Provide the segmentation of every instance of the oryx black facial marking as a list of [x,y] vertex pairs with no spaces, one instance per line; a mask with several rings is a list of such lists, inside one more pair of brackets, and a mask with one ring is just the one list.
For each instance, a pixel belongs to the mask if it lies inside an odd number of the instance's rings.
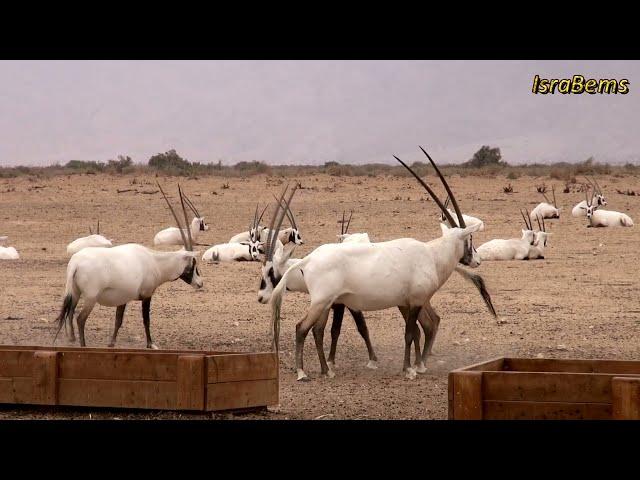
[[196,259],[193,257],[179,278],[188,284],[191,284],[193,280],[195,274],[199,276],[200,274],[198,269],[196,265]]

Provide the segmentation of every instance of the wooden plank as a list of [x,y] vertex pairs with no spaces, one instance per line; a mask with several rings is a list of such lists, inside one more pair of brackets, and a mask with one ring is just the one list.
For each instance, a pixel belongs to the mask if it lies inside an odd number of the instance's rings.
[[560,372],[583,373],[632,374],[636,374],[640,375],[640,361],[606,360],[555,359],[522,358],[506,358],[504,365],[504,370],[530,372]]
[[165,409],[172,410],[176,408],[176,382],[148,381],[129,381],[85,379],[68,379],[60,378],[58,389],[58,405],[124,408]]
[[0,350],[0,377],[15,377],[30,376],[32,371],[33,351],[29,350]]
[[142,348],[84,347],[75,346],[65,347],[57,347],[37,345],[33,346],[15,345],[0,345],[0,351],[23,351],[27,350],[32,352],[40,350],[64,352],[83,352],[87,353],[92,352],[127,352],[134,353],[157,354],[177,353],[178,354],[201,354],[216,355],[241,354],[242,352],[227,351],[223,352],[204,350],[179,350],[165,349],[157,350]]
[[50,405],[57,405],[57,396],[58,358],[60,354],[58,352],[44,351],[37,351],[33,353],[33,370],[32,379],[33,385],[31,402],[35,404]]
[[207,411],[212,411],[238,409],[254,407],[275,405],[279,402],[278,395],[278,383],[277,379],[271,379],[269,380],[256,380],[238,381],[219,383],[209,383],[207,386]]
[[484,372],[483,381],[483,396],[485,400],[529,401],[538,402],[566,402],[611,403],[611,375],[601,374],[568,373],[548,372]]
[[453,373],[452,381],[454,390],[453,393],[454,398],[453,405],[453,418],[457,420],[480,420],[483,418],[482,401],[482,392],[483,376],[485,373],[477,371],[459,371]]
[[455,419],[454,416],[454,399],[455,401],[454,376],[457,374],[451,371],[448,375],[448,419],[451,420]]
[[453,372],[464,371],[502,371],[505,359],[504,357],[498,357],[479,363],[468,366],[460,369],[453,370]]
[[182,355],[177,358],[177,380],[176,384],[177,392],[177,403],[176,408],[184,410],[205,410],[206,384],[206,364],[204,355]]
[[32,398],[33,382],[31,377],[13,377],[11,378],[0,378],[0,403],[5,403],[26,404],[31,403]]
[[59,378],[76,379],[128,380],[165,381],[176,381],[176,354],[157,354],[115,351],[113,350],[102,352],[65,351],[60,353],[59,370]]
[[614,377],[611,382],[612,388],[612,418],[619,420],[640,420],[640,378],[620,377]]
[[608,403],[537,402],[488,401],[485,401],[483,407],[483,414],[485,419],[490,420],[555,420],[586,419],[600,420],[611,419],[611,414],[612,406]]
[[277,355],[272,352],[270,353],[255,353],[207,356],[207,383],[219,383],[238,381],[253,380],[276,379],[278,375],[278,364]]

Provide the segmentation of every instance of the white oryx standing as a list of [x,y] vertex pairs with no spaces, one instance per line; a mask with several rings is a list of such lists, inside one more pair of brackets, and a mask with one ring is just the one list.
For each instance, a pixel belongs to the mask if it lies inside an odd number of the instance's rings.
[[[185,226],[185,232],[179,231],[178,227],[169,227],[158,232],[155,236],[153,242],[154,246],[159,246],[163,245],[167,246],[171,246],[175,245],[180,246],[184,246],[184,241],[186,229],[186,225]],[[204,218],[198,211],[194,204],[189,200],[184,192],[182,198],[194,215],[194,217],[190,224],[189,233],[194,243],[197,243],[197,239],[200,233],[209,230],[209,226],[205,222]]]
[[[594,200],[595,200],[598,207],[604,206],[608,205],[602,191],[599,186],[594,176],[593,181],[592,181],[585,177],[587,181],[594,190],[596,192]],[[586,208],[588,204],[587,200],[583,200],[577,204],[572,210],[572,216],[577,218],[586,216]],[[583,184],[586,190],[587,188],[586,184]]]
[[113,246],[112,242],[113,240],[108,239],[100,234],[100,222],[98,219],[97,226],[97,233],[93,234],[91,227],[89,227],[90,235],[76,239],[67,245],[67,254],[72,255],[87,247],[109,248]]
[[530,216],[530,220],[532,220],[539,216],[543,218],[559,219],[560,215],[559,213],[562,207],[558,208],[555,195],[555,187],[552,185],[553,203],[552,205],[544,192],[540,192],[543,196],[545,198],[545,202],[540,203],[531,211]]
[[[159,184],[158,185],[176,222],[186,249],[170,252],[155,251],[138,244],[127,244],[110,248],[87,247],[72,256],[67,266],[65,296],[61,310],[57,319],[58,327],[56,338],[62,326],[66,324],[66,330],[69,340],[75,341],[73,326],[73,315],[80,298],[84,296],[84,305],[77,318],[77,323],[81,347],[86,346],[84,331],[85,323],[96,303],[105,306],[117,307],[114,330],[109,346],[114,346],[127,303],[133,301],[142,301],[142,313],[146,336],[147,348],[157,349],[151,338],[150,329],[150,308],[152,295],[160,285],[180,279],[198,289],[204,285],[199,273],[190,230],[182,228],[180,221]],[[186,227],[188,221],[184,199],[179,185],[178,187]]]
[[479,246],[476,250],[482,261],[520,260],[525,260],[529,258],[529,249],[534,245],[535,239],[535,233],[532,228],[531,224],[527,220],[528,216],[521,209],[521,213],[525,223],[526,229],[522,229],[522,236],[520,239],[516,238],[506,239],[493,239]]
[[[310,307],[303,319],[296,326],[296,365],[298,381],[307,379],[303,366],[303,350],[306,334],[313,328],[322,374],[328,374],[329,370],[323,351],[323,333],[331,305],[340,303],[351,309],[362,311],[382,310],[395,307],[399,308],[405,320],[405,345],[404,370],[409,378],[415,378],[416,374],[410,363],[410,349],[420,311],[426,309],[428,317],[439,317],[430,303],[432,297],[448,279],[459,263],[473,267],[478,267],[481,261],[473,247],[472,236],[481,225],[466,226],[457,202],[441,172],[426,151],[420,147],[432,164],[451,198],[461,228],[451,228],[443,236],[425,243],[411,238],[406,238],[370,244],[350,243],[322,245],[287,270],[274,290],[271,297],[274,346],[278,349],[280,322],[280,308],[289,277],[294,271],[300,271],[304,277],[310,297]],[[412,173],[442,210],[450,224],[455,224],[449,213],[433,191],[413,170],[397,157],[394,157]],[[422,351],[422,363],[426,362],[427,348]],[[492,300],[486,291],[485,301],[489,306]],[[426,332],[430,325],[422,325]]]
[[[286,270],[301,259],[290,259],[296,245],[293,241],[283,245],[279,242],[273,243],[272,238],[277,237],[284,215],[282,211],[289,208],[289,204],[297,186],[292,191],[287,202],[278,201],[280,208],[276,207],[270,227],[271,235],[263,262],[261,283],[258,294],[259,303],[267,303],[270,299],[274,288],[279,282]],[[349,309],[358,330],[366,344],[369,360],[366,366],[371,369],[377,369],[377,357],[373,348],[363,313],[357,310]],[[331,305],[333,316],[331,332],[331,347],[329,357],[327,362],[330,367],[334,366],[336,349],[346,305],[340,304]],[[297,270],[291,273],[287,285],[287,290],[296,292],[309,293],[301,271]],[[351,218],[346,227],[343,213],[341,232],[338,238],[345,238],[344,242],[362,243],[363,236],[368,234],[358,234],[357,238],[349,237],[348,230]],[[334,376],[331,367],[327,375]],[[280,198],[284,199],[285,190]],[[367,235],[366,243],[369,243]]]
[[586,210],[586,216],[589,221],[588,227],[614,227],[618,226],[627,227],[632,227],[634,224],[632,219],[627,214],[615,211],[604,210],[598,209],[598,205],[593,202],[595,193],[595,189],[589,201],[585,190],[585,194],[587,201],[587,207],[580,207]]

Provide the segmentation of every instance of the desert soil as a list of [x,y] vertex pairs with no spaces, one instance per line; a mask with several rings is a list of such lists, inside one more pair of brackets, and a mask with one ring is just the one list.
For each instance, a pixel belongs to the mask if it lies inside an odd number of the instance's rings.
[[[366,369],[367,352],[350,316],[346,313],[338,349],[335,379],[321,377],[312,334],[305,343],[305,367],[312,380],[307,383],[296,382],[293,353],[295,324],[301,319],[309,302],[306,294],[287,293],[283,306],[280,405],[261,413],[204,415],[88,409],[59,409],[1,406],[0,418],[116,418],[445,419],[447,415],[447,375],[450,370],[497,356],[638,359],[640,328],[638,228],[586,229],[586,220],[570,217],[571,207],[585,197],[581,192],[562,193],[564,182],[523,176],[517,180],[453,176],[449,181],[465,213],[483,218],[487,229],[475,236],[476,246],[489,239],[519,237],[522,226],[519,208],[533,208],[542,198],[535,190],[536,183],[555,184],[558,203],[563,207],[560,220],[547,220],[547,229],[553,233],[545,259],[534,261],[484,262],[477,271],[485,277],[498,313],[507,322],[499,325],[486,310],[476,290],[454,273],[431,302],[443,319],[426,372],[412,382],[402,375],[404,321],[397,309],[365,313],[370,334],[379,359],[379,370]],[[0,179],[0,235],[7,235],[22,257],[17,261],[0,261],[0,345],[50,345],[55,331],[53,321],[60,309],[65,282],[66,243],[86,234],[99,217],[102,232],[117,243],[137,242],[151,247],[155,232],[173,223],[160,194],[139,193],[157,190],[153,176],[74,175],[47,179]],[[180,181],[211,227],[198,241],[209,244],[225,242],[234,234],[247,229],[257,202],[271,202],[286,181],[300,181],[303,187],[291,203],[306,244],[297,248],[294,256],[302,257],[323,243],[335,241],[341,211],[354,209],[351,232],[368,232],[374,242],[409,236],[426,241],[440,235],[437,207],[411,178],[336,177],[312,175],[289,179],[261,176],[245,179],[199,178]],[[270,306],[257,303],[260,262],[200,266],[206,287],[197,292],[181,281],[162,285],[153,297],[151,329],[159,348],[248,351],[270,350]],[[607,195],[610,207],[640,220],[640,197],[617,194],[614,188],[640,190],[638,177],[599,177],[599,183]],[[88,346],[106,346],[113,327],[115,308],[96,307],[86,323]],[[144,347],[145,342],[139,302],[129,304],[118,340],[118,347]],[[177,178],[166,178],[163,183],[175,198]],[[501,188],[511,182],[515,193],[505,194]],[[330,322],[325,335],[326,352],[330,341]],[[429,176],[428,182],[443,191],[438,182]],[[57,343],[67,344],[63,334]]]

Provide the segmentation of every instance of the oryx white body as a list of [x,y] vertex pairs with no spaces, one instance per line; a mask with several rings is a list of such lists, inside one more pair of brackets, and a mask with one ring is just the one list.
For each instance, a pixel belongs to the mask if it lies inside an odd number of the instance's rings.
[[[72,256],[67,267],[65,295],[65,306],[61,315],[63,322],[66,317],[69,337],[74,340],[72,317],[80,297],[84,297],[84,306],[77,320],[80,337],[81,346],[85,346],[84,335],[84,323],[96,303],[104,306],[121,307],[123,314],[126,303],[133,301],[149,301],[157,288],[164,283],[181,278],[196,288],[202,287],[202,281],[195,267],[195,252],[183,250],[171,252],[159,252],[137,244],[127,244],[109,248],[87,247]],[[146,319],[145,326],[147,334],[147,348],[155,348],[151,340]],[[117,323],[111,344],[113,346],[119,325]]]
[[559,212],[562,207],[556,208],[555,206],[545,202],[541,202],[531,211],[530,216],[530,220],[535,220],[538,216],[541,218],[559,218]]
[[[586,209],[588,205],[586,199],[577,204],[572,210],[572,216],[578,218],[586,216]],[[604,206],[608,205],[603,196],[599,194],[595,196],[594,201],[595,199],[598,206]]]
[[67,254],[72,255],[76,253],[85,248],[91,247],[104,248],[109,248],[113,246],[112,241],[99,234],[93,234],[88,236],[79,238],[73,241],[67,245]]
[[634,224],[630,216],[621,212],[597,209],[594,209],[590,217],[588,216],[591,227],[615,227],[619,226],[626,227],[632,227]]
[[216,245],[206,250],[202,257],[202,261],[217,262],[251,261],[257,261],[259,258],[259,244],[256,242],[248,242],[236,243],[226,243]]
[[369,237],[367,233],[355,233],[349,234],[345,234],[337,235],[340,243],[371,243]]
[[526,230],[522,229],[522,238],[502,239],[497,239],[491,240],[477,247],[477,251],[482,261],[517,260],[524,260],[528,258],[530,248],[533,244],[535,239],[535,233],[531,230]]
[[[290,227],[285,229],[280,230],[278,234],[278,239],[282,244],[286,244],[293,241],[295,244],[300,245],[304,243],[299,233],[296,229]],[[249,242],[251,238],[251,231],[247,231],[236,235],[230,239],[228,243],[236,243]],[[260,242],[266,243],[269,235],[269,229],[265,227],[260,227],[259,232],[260,238]]]
[[[183,242],[181,234],[177,227],[169,227],[162,230],[155,235],[153,243],[155,247],[163,245],[168,246],[174,245],[183,246]],[[193,241],[196,242],[200,232],[209,230],[209,226],[205,222],[203,217],[194,217],[190,225],[190,231]]]
[[16,249],[13,247],[8,247],[0,246],[0,260],[15,260],[20,258],[18,253]]

